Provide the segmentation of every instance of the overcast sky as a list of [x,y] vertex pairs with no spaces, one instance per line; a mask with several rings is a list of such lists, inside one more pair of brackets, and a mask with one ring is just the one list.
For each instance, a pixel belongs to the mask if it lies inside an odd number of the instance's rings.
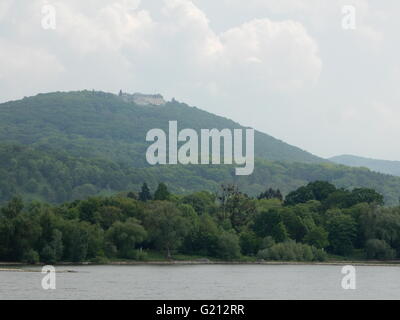
[[[400,161],[400,39],[400,2],[396,0],[184,0],[64,0],[0,0],[0,102],[21,98],[43,92],[90,89],[117,92],[121,89],[128,92],[161,93],[168,99],[174,97],[179,100],[255,128],[322,157],[344,154],[351,154]],[[342,11],[343,5],[352,5],[356,10],[355,29],[344,29],[341,22],[346,15]],[[51,7],[56,11],[56,27],[47,29],[51,24]]]

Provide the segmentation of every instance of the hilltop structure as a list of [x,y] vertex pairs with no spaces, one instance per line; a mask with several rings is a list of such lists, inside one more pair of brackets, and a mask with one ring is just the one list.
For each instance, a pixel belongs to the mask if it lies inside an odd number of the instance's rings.
[[131,94],[122,92],[122,90],[120,90],[119,95],[125,102],[135,103],[135,104],[144,106],[147,105],[152,105],[159,106],[164,105],[167,103],[166,102],[161,94],[147,94],[137,93]]

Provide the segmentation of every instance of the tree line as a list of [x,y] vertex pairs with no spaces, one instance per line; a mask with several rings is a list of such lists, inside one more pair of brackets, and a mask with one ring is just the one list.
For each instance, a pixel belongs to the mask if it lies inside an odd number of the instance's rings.
[[[4,204],[17,194],[22,195],[25,201],[35,200],[55,204],[59,204],[100,195],[110,195],[127,190],[140,190],[143,181],[147,182],[149,188],[156,189],[160,180],[169,186],[171,192],[178,194],[185,194],[207,190],[211,192],[218,192],[221,183],[228,184],[235,184],[243,191],[254,197],[261,194],[262,198],[276,197],[280,198],[310,181],[323,180],[341,187],[350,187],[369,186],[384,196],[385,205],[392,206],[399,204],[400,184],[400,178],[381,174],[362,169],[326,164],[313,164],[270,162],[256,159],[255,171],[253,175],[237,177],[233,165],[211,165],[207,166],[191,165],[157,166],[141,168],[107,160],[102,157],[95,158],[75,157],[65,151],[57,151],[43,146],[36,148],[19,145],[0,144],[0,206]],[[270,188],[265,188],[265,181],[268,181]],[[301,197],[308,197],[305,193]]]
[[170,192],[166,184],[160,183],[153,193],[145,182],[139,192],[126,192],[111,196],[97,196],[56,205],[35,201],[25,201],[20,197],[15,197],[0,208],[0,261],[10,261],[54,263],[64,261],[78,262],[87,261],[102,263],[111,260],[131,259],[136,260],[152,260],[154,256],[172,259],[177,256],[230,260],[248,260],[323,261],[330,258],[393,259],[400,257],[400,207],[383,207],[383,196],[371,189],[357,188],[352,190],[340,189],[325,181],[316,181],[292,191],[284,198],[279,190],[268,188],[256,197],[250,197],[234,185],[222,185],[218,192],[199,191],[184,196]]

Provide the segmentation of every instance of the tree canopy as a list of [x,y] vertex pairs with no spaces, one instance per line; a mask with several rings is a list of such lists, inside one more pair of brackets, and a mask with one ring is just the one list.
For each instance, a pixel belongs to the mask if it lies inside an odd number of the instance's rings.
[[158,197],[128,197],[129,192],[113,196],[96,196],[56,205],[35,201],[25,201],[20,197],[13,198],[0,208],[0,261],[11,261],[55,263],[62,261],[80,262],[85,261],[103,262],[112,259],[132,259],[136,260],[151,259],[157,253],[171,260],[177,255],[193,256],[227,260],[256,259],[277,260],[316,261],[326,260],[330,255],[346,257],[356,255],[365,259],[392,259],[400,257],[400,207],[389,208],[381,206],[379,194],[372,190],[354,189],[346,193],[352,199],[344,205],[342,197],[331,197],[338,191],[328,184],[319,182],[300,188],[293,193],[304,194],[304,188],[311,190],[317,185],[326,187],[329,192],[321,192],[306,202],[289,204],[278,199],[253,198],[243,193],[234,185],[223,185],[217,194],[204,191],[182,196],[170,193],[164,184],[160,184]]

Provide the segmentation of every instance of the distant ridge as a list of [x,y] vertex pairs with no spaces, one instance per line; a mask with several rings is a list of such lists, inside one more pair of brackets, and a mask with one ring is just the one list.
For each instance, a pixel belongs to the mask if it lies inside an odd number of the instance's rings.
[[394,175],[396,176],[400,176],[400,161],[395,161],[375,159],[351,155],[340,155],[329,158],[329,160],[336,163],[345,165],[353,167],[364,167],[377,172]]

